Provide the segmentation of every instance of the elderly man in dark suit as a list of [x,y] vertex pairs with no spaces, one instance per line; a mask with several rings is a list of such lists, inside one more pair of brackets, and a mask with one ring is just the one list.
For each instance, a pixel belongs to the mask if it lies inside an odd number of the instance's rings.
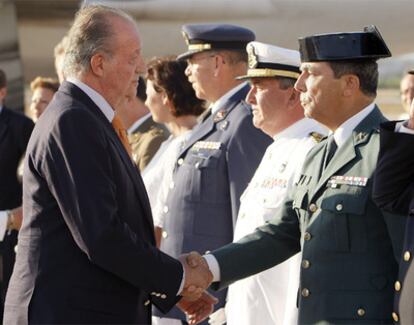
[[294,87],[301,92],[301,101],[306,116],[313,118],[330,129],[330,135],[308,152],[296,184],[287,194],[287,198],[272,220],[237,242],[213,251],[203,259],[199,257],[189,258],[190,264],[208,263],[213,273],[216,288],[223,288],[236,281],[280,263],[302,249],[302,257],[298,303],[300,324],[386,324],[392,322],[392,311],[394,283],[397,276],[405,224],[405,217],[382,212],[374,202],[372,196],[372,177],[376,167],[379,145],[379,126],[385,119],[374,102],[376,95],[378,76],[377,59],[392,55],[375,26],[370,26],[360,32],[313,35],[299,39],[301,58],[301,73]]
[[[24,222],[19,234],[19,246],[14,269],[6,299],[4,324],[77,323],[150,324],[151,303],[156,304],[161,310],[168,311],[179,299],[178,293],[196,298],[208,283],[186,265],[156,249],[151,211],[143,183],[138,171],[130,156],[126,134],[113,110],[125,96],[136,90],[138,74],[144,71],[140,38],[135,22],[121,11],[101,6],[88,6],[79,11],[71,28],[65,58],[65,74],[66,78],[50,105],[37,123],[28,146],[23,179],[24,188],[23,199]],[[204,276],[209,277],[208,270],[200,269]]]
[[[414,251],[414,136],[414,101],[412,101],[409,113],[410,115],[408,121],[390,122],[385,123],[381,126],[380,135],[380,151],[374,185],[374,198],[378,205],[385,211],[406,215],[409,215],[406,227],[403,253],[401,257],[400,267],[398,279],[394,284],[395,296],[393,317],[395,321],[404,324],[414,324],[414,265],[412,262]],[[414,76],[414,70],[410,71]]]
[[[183,26],[183,31],[189,50],[177,58],[182,60],[186,59],[188,63],[186,74],[194,89],[197,97],[211,102],[210,109],[202,122],[194,128],[191,136],[179,154],[171,183],[166,206],[164,207],[165,221],[162,236],[161,249],[174,257],[191,250],[205,251],[213,249],[232,241],[234,228],[240,203],[240,197],[254,173],[272,139],[253,126],[251,108],[244,100],[250,88],[248,84],[235,78],[247,73],[247,54],[245,50],[247,43],[255,39],[254,33],[244,27],[222,24],[197,24]],[[165,317],[184,319],[184,315],[177,310]],[[225,293],[221,292],[221,305],[224,304]],[[171,319],[167,319],[168,324],[173,324]]]
[[4,100],[7,94],[7,80],[5,72],[0,69],[0,176],[0,253],[1,257],[0,270],[0,283],[1,287],[0,297],[1,301],[0,306],[0,317],[3,313],[4,299],[14,263],[15,257],[15,247],[17,243],[17,231],[20,227],[22,216],[21,201],[22,203],[22,187],[17,175],[17,171],[19,163],[25,153],[27,144],[34,126],[32,120],[4,106]]

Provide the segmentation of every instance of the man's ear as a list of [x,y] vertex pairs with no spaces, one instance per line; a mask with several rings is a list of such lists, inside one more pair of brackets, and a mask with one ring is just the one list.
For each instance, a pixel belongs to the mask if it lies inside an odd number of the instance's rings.
[[288,106],[291,107],[296,107],[296,106],[300,100],[300,92],[298,91],[293,87],[287,89],[290,93],[290,95],[288,99]]
[[358,91],[360,88],[360,83],[359,79],[356,75],[350,74],[348,74],[341,77],[341,78],[343,81],[343,87],[344,85],[343,91],[343,95],[346,97],[353,96],[357,90]]
[[215,62],[214,71],[214,76],[217,77],[219,76],[219,73],[221,69],[222,69],[224,64],[226,64],[226,60],[225,56],[224,56],[220,54],[216,54],[214,60],[215,58],[214,64]]
[[104,69],[105,61],[106,59],[104,55],[100,53],[96,53],[96,54],[92,56],[90,60],[91,72],[100,77],[102,77],[104,74]]

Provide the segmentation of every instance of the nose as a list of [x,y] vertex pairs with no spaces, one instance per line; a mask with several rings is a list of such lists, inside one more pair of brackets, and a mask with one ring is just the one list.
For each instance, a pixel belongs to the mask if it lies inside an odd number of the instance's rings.
[[252,86],[246,97],[246,102],[253,105],[254,104],[256,103],[256,100],[255,96],[256,90],[255,86]]
[[306,92],[306,88],[305,81],[304,73],[302,72],[299,76],[294,86],[295,89],[300,92]]

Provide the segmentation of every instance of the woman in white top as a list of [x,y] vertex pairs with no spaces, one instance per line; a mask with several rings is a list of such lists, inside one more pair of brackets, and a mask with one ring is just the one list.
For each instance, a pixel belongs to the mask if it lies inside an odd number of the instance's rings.
[[142,175],[149,197],[153,214],[157,246],[159,247],[162,236],[163,216],[163,209],[165,202],[172,180],[172,174],[175,162],[179,152],[189,135],[191,130],[197,123],[197,118],[204,110],[204,102],[198,99],[184,72],[187,66],[186,61],[178,61],[173,57],[165,57],[161,58],[155,58],[150,61],[147,66],[147,95],[146,104],[150,110],[154,121],[165,124],[171,133],[171,135],[163,144],[144,171]]

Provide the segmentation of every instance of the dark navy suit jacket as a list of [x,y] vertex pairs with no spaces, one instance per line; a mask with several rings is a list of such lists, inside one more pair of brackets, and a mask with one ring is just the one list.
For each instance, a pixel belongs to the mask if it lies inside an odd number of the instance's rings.
[[[197,251],[203,253],[208,250],[212,250],[232,241],[234,228],[240,204],[240,197],[251,179],[272,139],[253,125],[251,108],[244,100],[250,87],[246,85],[222,104],[216,113],[211,115],[195,128],[192,135],[179,155],[173,177],[173,183],[164,212],[166,213],[161,249],[172,256],[177,256],[184,252]],[[169,313],[166,317],[179,318],[184,319],[184,314],[175,308],[173,313]],[[216,308],[224,305],[225,292],[213,293],[222,299]]]
[[[22,199],[22,186],[17,176],[17,171],[19,163],[25,153],[27,144],[34,126],[32,120],[22,114],[3,107],[3,109],[0,114],[0,211],[12,209],[21,205]],[[17,243],[17,230],[10,232],[6,232],[4,239],[0,244],[0,252],[3,262],[3,267],[0,271],[2,275],[3,281],[1,284],[0,302],[0,317],[2,317],[3,311],[4,298],[6,293],[8,282],[10,278],[14,263],[15,257],[14,249]]]
[[73,84],[64,82],[50,105],[38,121],[28,146],[23,181],[23,196],[24,222],[19,234],[19,246],[14,269],[6,299],[4,320],[6,324],[110,323],[115,324],[150,324],[151,301],[164,310],[171,308],[177,300],[176,294],[182,279],[182,266],[178,261],[157,250],[155,244],[151,211],[144,185],[139,174],[109,122],[100,110],[86,94]]

